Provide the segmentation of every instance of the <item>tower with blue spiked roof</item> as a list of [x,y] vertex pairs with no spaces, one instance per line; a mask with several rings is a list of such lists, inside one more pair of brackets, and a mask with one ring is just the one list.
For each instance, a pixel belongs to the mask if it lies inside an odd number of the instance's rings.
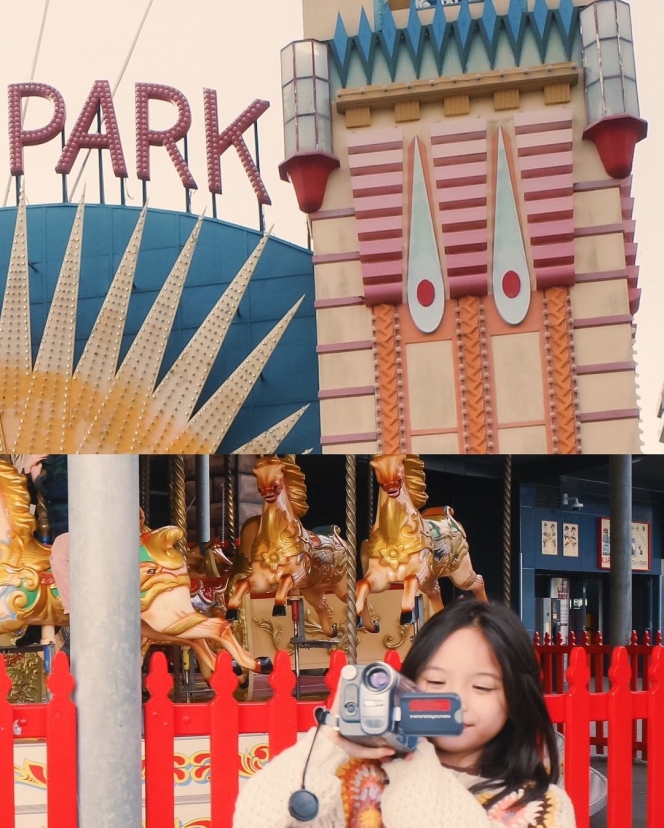
[[[291,115],[290,126],[304,136],[313,108],[330,114],[331,142],[323,150],[338,162],[326,178],[320,200],[309,214],[315,264],[322,449],[329,452],[526,453],[639,452],[639,411],[633,354],[634,315],[640,299],[630,192],[633,151],[648,129],[639,112],[629,6],[624,0],[303,0],[304,41],[326,51],[325,78],[310,70],[321,93]],[[292,71],[288,83],[302,83]]]

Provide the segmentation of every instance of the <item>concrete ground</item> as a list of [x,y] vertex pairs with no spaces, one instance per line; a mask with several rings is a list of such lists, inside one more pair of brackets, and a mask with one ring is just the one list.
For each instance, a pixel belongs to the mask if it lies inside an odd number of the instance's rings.
[[[633,764],[632,794],[633,798],[633,817],[631,826],[620,826],[620,828],[646,828],[646,794],[647,772],[647,763],[636,759]],[[590,818],[590,828],[607,828],[607,809],[603,809]],[[607,775],[607,764],[605,758],[594,757],[591,764],[602,774]]]

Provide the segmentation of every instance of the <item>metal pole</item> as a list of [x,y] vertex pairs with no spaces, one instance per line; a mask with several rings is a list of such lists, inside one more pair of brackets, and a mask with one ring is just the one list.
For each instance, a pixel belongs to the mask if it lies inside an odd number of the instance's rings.
[[[258,122],[254,120],[254,132],[255,154],[255,164],[259,177],[260,175],[260,154],[259,143]],[[259,225],[259,229],[262,235],[265,231],[265,222],[262,202],[258,201]]]
[[150,455],[141,455],[139,458],[139,474],[140,504],[143,509],[146,524],[150,527]]
[[225,496],[224,525],[227,530],[227,534],[230,555],[234,556],[236,549],[236,539],[235,484],[234,461],[237,469],[233,455],[226,455],[225,460]]
[[367,480],[368,508],[368,526],[367,537],[369,537],[373,528],[375,517],[375,496],[374,475],[374,471],[370,464],[367,464],[368,473]]
[[[191,195],[189,187],[185,187],[185,211],[189,214],[191,211]],[[184,154],[184,160],[188,168],[188,144],[187,135],[185,134],[183,138]]]
[[169,487],[171,520],[183,531],[183,538],[175,544],[176,547],[185,558],[187,558],[188,549],[186,540],[187,536],[186,496],[185,487],[185,467],[183,455],[172,455],[169,482]]
[[204,547],[210,540],[210,460],[209,455],[195,455],[196,499],[197,541],[202,555]]
[[511,509],[512,487],[512,456],[506,454],[504,464],[503,514],[503,600],[509,607],[511,604]]
[[357,625],[356,602],[356,557],[357,553],[356,548],[357,536],[356,525],[356,459],[354,455],[346,455],[346,532],[348,548],[347,567],[348,606],[347,615],[347,655],[349,664],[357,664]]
[[610,459],[610,644],[615,647],[629,644],[632,628],[632,581],[631,558],[632,486],[632,455],[612,455]]
[[[67,179],[66,174],[62,174],[62,200],[63,204],[68,202]],[[61,132],[61,146],[63,150],[66,143],[65,137],[65,133],[64,128]]]
[[[100,204],[105,204],[105,194],[103,174],[103,149],[98,149],[98,166],[99,186]],[[102,125],[101,108],[97,114],[97,121],[98,131],[101,135]]]
[[136,826],[141,824],[141,669],[138,534],[139,473],[137,455],[71,455],[68,460],[71,590],[71,658],[76,687],[74,698],[78,708],[79,828],[116,828],[121,825]]

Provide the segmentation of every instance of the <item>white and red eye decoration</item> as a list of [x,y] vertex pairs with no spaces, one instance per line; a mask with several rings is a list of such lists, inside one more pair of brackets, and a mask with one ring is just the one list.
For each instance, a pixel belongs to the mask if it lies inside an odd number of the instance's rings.
[[440,324],[443,316],[445,296],[441,265],[427,191],[419,143],[415,140],[414,149],[410,227],[407,279],[407,300],[410,313],[415,324],[423,333],[432,333]]
[[522,322],[528,312],[531,294],[530,276],[524,240],[519,219],[515,192],[506,150],[505,140],[502,128],[498,130],[493,260],[492,283],[494,300],[501,317],[510,325],[516,325]]

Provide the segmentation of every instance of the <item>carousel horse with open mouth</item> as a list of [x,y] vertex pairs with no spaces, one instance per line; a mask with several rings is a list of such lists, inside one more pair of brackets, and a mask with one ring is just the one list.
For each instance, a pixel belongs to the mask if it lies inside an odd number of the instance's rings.
[[[296,463],[273,456],[266,456],[258,460],[253,471],[264,504],[262,514],[245,522],[241,535],[241,549],[244,554],[250,549],[251,569],[247,577],[237,581],[235,590],[228,601],[227,619],[234,619],[246,593],[262,594],[276,592],[272,616],[285,615],[288,596],[297,589],[316,612],[323,632],[330,637],[337,635],[337,626],[332,622],[330,609],[326,599],[326,592],[330,591],[343,602],[347,603],[347,570],[348,546],[340,536],[338,527],[332,526],[328,535],[305,530],[300,519],[308,510],[304,475]],[[364,626],[370,632],[379,632],[379,625],[371,619],[366,606],[362,613]]]
[[403,583],[400,624],[414,623],[414,605],[418,589],[428,597],[434,612],[442,610],[443,606],[438,579],[447,576],[459,589],[471,591],[479,600],[487,601],[483,578],[473,570],[464,528],[453,518],[453,510],[448,507],[430,509],[421,514],[419,509],[427,500],[423,463],[417,455],[396,454],[375,456],[371,462],[380,488],[376,519],[369,538],[362,546],[364,577],[358,581],[356,603],[358,614],[363,610],[368,594],[385,591],[393,584]]
[[[174,545],[184,536],[181,529],[171,526],[143,533],[140,538],[141,632],[144,643],[148,641],[191,646],[198,658],[202,673],[207,679],[214,669],[216,658],[208,643],[216,644],[228,650],[240,668],[257,672],[270,672],[272,664],[268,658],[255,658],[242,647],[233,635],[230,624],[222,618],[211,618],[195,610],[190,599],[190,580],[185,559]],[[0,460],[0,632],[16,632],[31,624],[68,626],[70,617],[64,612],[50,567],[50,547],[37,541],[33,534],[36,522],[30,510],[30,499],[25,476],[19,473],[8,461]]]

